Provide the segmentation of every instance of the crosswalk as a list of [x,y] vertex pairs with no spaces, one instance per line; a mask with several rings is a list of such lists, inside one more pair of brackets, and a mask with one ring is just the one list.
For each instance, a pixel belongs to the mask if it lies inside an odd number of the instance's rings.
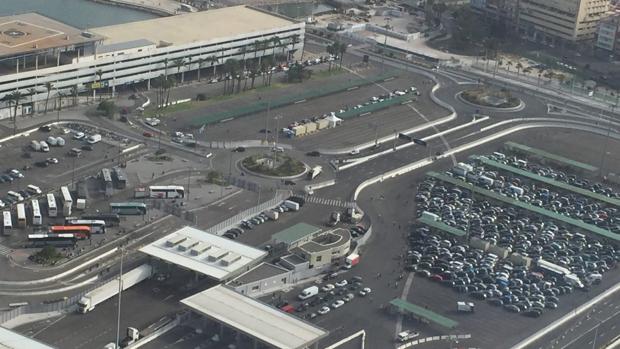
[[1,244],[0,245],[0,255],[4,256],[8,256],[12,251],[12,249],[8,247]]
[[311,203],[329,206],[345,208],[350,208],[355,207],[355,202],[343,201],[339,199],[332,199],[314,196],[305,195],[303,198],[304,198],[306,202]]

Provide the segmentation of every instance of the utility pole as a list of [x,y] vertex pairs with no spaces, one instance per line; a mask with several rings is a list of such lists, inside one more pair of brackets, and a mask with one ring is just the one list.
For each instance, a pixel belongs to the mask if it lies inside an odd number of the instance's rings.
[[123,263],[123,247],[121,246],[119,250],[120,250],[121,255],[120,262],[119,281],[118,298],[117,321],[116,342],[116,348],[120,348],[120,323],[121,315],[122,285]]
[[387,53],[387,34],[390,28],[391,17],[387,17],[386,20],[386,24],[385,29],[386,29],[385,33],[384,44],[384,48],[385,52],[383,52],[382,57],[382,73],[385,72],[385,56]]
[[192,167],[188,167],[187,182],[187,201],[189,201],[190,197],[190,183]]
[[275,138],[274,149],[272,149],[272,150],[274,154],[273,168],[275,168],[277,161],[277,148],[279,133],[279,121],[282,117],[282,115],[278,115],[274,118],[276,121]]
[[398,137],[398,135],[397,130],[394,130],[394,136],[395,134],[394,138],[393,147],[393,151],[396,151],[396,145]]

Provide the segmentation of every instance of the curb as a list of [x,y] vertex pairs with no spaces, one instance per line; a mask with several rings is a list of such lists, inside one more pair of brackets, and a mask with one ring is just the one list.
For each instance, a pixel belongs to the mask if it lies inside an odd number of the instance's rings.
[[510,112],[517,112],[522,110],[526,107],[526,103],[519,98],[520,104],[514,107],[504,108],[493,107],[480,105],[469,101],[462,97],[462,93],[465,91],[461,91],[455,94],[455,98],[461,102],[474,107],[478,108],[482,108],[489,111],[509,113]]

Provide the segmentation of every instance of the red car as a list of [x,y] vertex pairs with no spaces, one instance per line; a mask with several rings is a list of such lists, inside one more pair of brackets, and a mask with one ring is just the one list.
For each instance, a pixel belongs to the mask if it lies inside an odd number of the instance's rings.
[[153,137],[153,134],[149,132],[144,132],[143,135],[145,137]]
[[295,308],[292,305],[289,304],[282,306],[280,309],[285,312],[290,313],[291,313],[295,312]]
[[437,274],[435,274],[430,277],[430,280],[440,282],[442,282],[444,279],[441,275]]

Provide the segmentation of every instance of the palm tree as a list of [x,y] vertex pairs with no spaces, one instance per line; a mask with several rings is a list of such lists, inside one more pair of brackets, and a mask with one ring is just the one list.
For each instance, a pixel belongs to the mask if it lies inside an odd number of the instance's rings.
[[[184,58],[180,57],[182,58],[178,58],[173,61],[173,66],[177,68],[177,74],[179,74],[182,67],[183,68],[185,64],[185,62]],[[181,81],[183,81],[183,77],[182,75]]]
[[340,43],[337,47],[337,51],[340,56],[340,62],[339,67],[341,68],[344,55],[347,49],[347,44],[345,43]]
[[51,82],[46,82],[45,85],[47,92],[45,103],[45,108],[44,113],[46,114],[48,109],[48,105],[50,94],[54,86]]
[[64,92],[59,91],[58,93],[59,103],[59,107],[57,113],[57,122],[59,122],[60,117],[60,113],[62,109],[62,98],[66,96]]
[[26,97],[18,90],[17,90],[9,94],[10,103],[14,103],[13,124],[13,135],[15,135],[17,130],[16,125],[17,114],[17,110],[20,104],[20,101]]
[[73,98],[73,101],[72,105],[75,106],[77,105],[78,93],[78,85],[73,85],[71,88],[70,93]]
[[507,61],[506,66],[507,66],[507,70],[510,71],[510,67],[514,64],[513,63],[512,61]]
[[290,60],[290,51],[295,51],[294,46],[300,42],[300,35],[298,34],[292,34],[290,38],[291,49],[287,55],[287,62],[289,58]]
[[218,58],[215,56],[213,55],[208,57],[204,60],[207,62],[210,62],[210,64],[213,68],[213,76],[215,79],[216,74],[216,70],[217,64],[214,64],[218,62]]
[[198,68],[197,77],[199,83],[201,80],[201,69],[203,65],[206,61],[207,60],[203,58],[199,58],[197,62],[198,64]]
[[[100,88],[101,87],[101,83],[103,72],[101,69],[98,69],[95,73],[97,77],[97,81]],[[93,96],[94,98],[96,94],[97,88],[93,88],[94,92],[95,95]],[[101,101],[101,97],[100,95],[100,99]],[[94,99],[93,100],[94,102]]]
[[275,59],[275,53],[276,47],[280,47],[281,43],[282,45],[282,41],[279,36],[275,36],[270,39],[270,42],[273,44],[272,49],[272,55]]
[[520,63],[522,62],[517,62],[515,66],[515,67],[517,70],[517,74],[518,76],[520,72],[523,67],[524,66]]
[[30,88],[27,90],[30,98],[30,102],[32,105],[33,111],[33,115],[35,111],[34,99],[34,95],[36,95],[38,91],[37,90],[37,89],[33,87],[34,88]]
[[170,60],[166,57],[164,60],[164,77],[167,77],[167,72],[169,61]]

